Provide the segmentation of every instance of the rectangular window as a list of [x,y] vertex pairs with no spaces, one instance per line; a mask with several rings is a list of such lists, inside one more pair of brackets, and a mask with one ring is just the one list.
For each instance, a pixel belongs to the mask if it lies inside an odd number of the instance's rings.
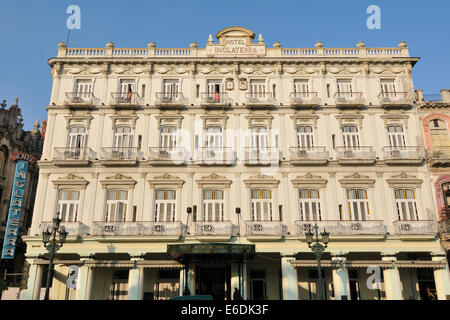
[[303,148],[310,148],[314,147],[314,143],[313,128],[310,126],[299,125],[298,127],[297,125],[297,143],[298,147]]
[[128,191],[118,190],[108,190],[107,194],[106,215],[105,222],[125,222],[126,220]]
[[132,99],[132,94],[136,92],[135,83],[135,81],[133,80],[120,80],[119,89],[120,94],[119,97],[122,100],[128,101]]
[[79,191],[67,190],[61,190],[59,193],[58,207],[58,211],[60,215],[60,218],[62,221],[73,222],[77,221],[78,212],[79,204],[79,199],[80,195]]
[[358,127],[355,125],[343,125],[342,128],[343,142],[345,147],[353,148],[355,147],[359,147],[359,136]]
[[319,192],[318,190],[308,189],[299,189],[300,209],[300,220],[305,221],[321,221],[321,210]]
[[267,127],[252,127],[251,130],[251,148],[258,150],[264,149],[268,148],[268,136]]
[[114,130],[114,148],[131,148],[133,144],[133,137],[132,130],[130,126],[116,126]]
[[419,220],[418,215],[416,199],[414,190],[406,189],[395,189],[395,195],[397,211],[399,220]]
[[365,221],[370,214],[368,202],[367,191],[363,189],[348,189],[347,194],[349,213],[349,220],[361,221]]
[[203,192],[203,221],[224,221],[224,191],[215,189],[204,189]]
[[178,98],[179,90],[179,84],[178,80],[174,80],[167,79],[163,80],[163,91],[164,95],[163,95],[165,99],[173,99]]
[[252,208],[252,221],[272,221],[273,219],[271,190],[261,189],[252,189],[251,192],[252,204],[251,202]]
[[208,96],[215,97],[213,96],[217,93],[223,93],[222,80],[207,80],[207,90]]
[[198,83],[196,86],[196,98],[199,98],[200,94],[200,86]]
[[264,80],[250,80],[250,88],[249,86],[250,92],[252,97],[264,97],[266,92],[266,84]]
[[[337,80],[337,92],[342,94],[351,94],[353,91],[351,80]],[[342,95],[344,96],[346,95]]]
[[273,84],[272,86],[273,98],[276,98],[276,84]]
[[[86,140],[87,136],[85,127],[77,126],[70,126],[69,129],[68,133],[67,148],[80,149],[85,147]],[[73,151],[77,151],[75,150],[70,150]]]
[[91,80],[78,79],[77,81],[76,79],[75,89],[75,93],[74,98],[81,101],[92,98],[91,97],[92,89],[93,89]]
[[163,222],[175,221],[176,194],[176,190],[155,190],[155,210],[154,221]]
[[177,127],[169,126],[162,126],[160,130],[160,147],[166,150],[171,150],[177,146]]
[[137,146],[138,150],[141,150],[142,144],[142,135],[138,135],[138,148]]
[[382,79],[381,82],[381,87],[382,97],[385,98],[394,98],[396,95],[396,90],[395,81],[392,79]]
[[309,81],[305,79],[298,79],[294,80],[294,92],[296,95],[296,97],[303,98],[301,97],[307,98],[310,91],[309,85]]
[[144,84],[142,84],[142,97],[145,98],[145,93],[146,85]]
[[222,148],[223,144],[222,128],[217,126],[210,126],[206,128],[205,133],[205,138],[204,145],[205,143],[205,148],[220,149]]
[[404,133],[403,132],[403,126],[399,125],[391,125],[387,127],[389,141],[389,145],[392,147],[404,147],[406,146]]

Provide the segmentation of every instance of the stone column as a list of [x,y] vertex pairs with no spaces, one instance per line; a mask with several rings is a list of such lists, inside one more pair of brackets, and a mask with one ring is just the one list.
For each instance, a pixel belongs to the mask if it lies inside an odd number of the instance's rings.
[[[76,296],[76,300],[89,300],[91,299],[91,295],[93,284],[93,268],[85,264],[84,264],[79,267],[78,273]],[[89,260],[88,258],[81,258],[81,260],[85,262]]]
[[393,262],[392,267],[383,267],[383,274],[385,287],[386,297],[387,300],[403,300],[401,280],[400,279],[400,275],[397,267],[395,265],[395,261],[398,259],[393,255],[386,255],[381,257],[383,261],[389,261]]
[[440,261],[446,263],[442,267],[434,269],[434,276],[437,296],[439,300],[450,300],[450,280],[449,278],[450,274],[447,261],[444,254],[439,255],[432,255],[432,261]]
[[184,268],[180,270],[179,288],[179,296],[183,296],[185,281],[185,270]]
[[195,281],[196,283],[195,272],[196,267],[195,263],[191,263],[188,265],[187,274],[187,283],[190,293],[190,295],[195,295]]
[[248,287],[247,270],[247,264],[245,260],[242,264],[242,287],[243,293],[241,294],[243,299],[244,300],[248,300]]
[[345,255],[332,255],[332,262],[337,263],[336,267],[332,267],[332,276],[334,288],[334,294],[336,300],[341,300],[345,299],[350,300],[351,296],[350,295],[350,290],[348,270],[345,266],[346,259]]
[[28,273],[27,288],[24,292],[22,296],[22,300],[40,300],[40,292],[44,266],[42,265],[33,264],[31,259],[26,259],[30,265]]
[[128,289],[128,300],[142,300],[143,298],[144,282],[144,272],[143,268],[137,265],[137,262],[141,259],[132,259],[133,264],[134,262],[134,267],[129,270]]
[[295,260],[294,255],[290,254],[288,255],[282,255],[281,260],[282,280],[282,284],[283,300],[298,300],[298,289],[297,270],[291,265],[291,261]]
[[[233,297],[235,290],[235,288],[240,289],[240,285],[239,281],[240,281],[239,275],[240,269],[240,263],[233,263],[231,266],[231,299],[234,300],[234,297]],[[242,287],[240,291],[241,297],[242,295]]]

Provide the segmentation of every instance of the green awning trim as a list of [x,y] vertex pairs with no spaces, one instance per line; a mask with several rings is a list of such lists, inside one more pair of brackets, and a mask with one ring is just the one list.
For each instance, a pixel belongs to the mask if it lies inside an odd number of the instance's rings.
[[200,244],[185,244],[167,245],[167,253],[174,259],[181,262],[200,260],[235,260],[252,259],[255,254],[255,245],[232,244],[226,243],[202,243]]

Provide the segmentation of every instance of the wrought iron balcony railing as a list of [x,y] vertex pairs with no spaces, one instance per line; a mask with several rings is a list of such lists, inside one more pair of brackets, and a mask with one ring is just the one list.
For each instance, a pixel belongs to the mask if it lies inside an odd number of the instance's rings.
[[175,164],[185,164],[187,154],[185,149],[181,147],[174,148],[158,147],[149,147],[149,161],[156,163],[162,163],[166,164],[170,163]]
[[225,106],[229,104],[230,102],[227,93],[202,93],[201,96],[201,102],[203,106],[208,106],[212,107],[217,106]]
[[179,107],[183,106],[184,102],[183,92],[158,92],[160,93],[156,93],[156,100],[155,104],[156,106],[165,107]]
[[410,96],[408,92],[381,92],[378,96],[380,104],[387,107],[392,106],[406,106],[411,105],[413,100]]
[[138,160],[138,149],[134,147],[111,147],[105,148],[105,147],[101,149],[101,159],[104,160]]
[[112,104],[119,107],[124,106],[122,107],[136,106],[141,104],[140,98],[138,94],[135,92],[114,92],[116,93],[111,93],[112,99]]
[[325,163],[328,158],[328,153],[325,147],[290,147],[290,158],[291,162],[302,164],[300,163]]
[[182,227],[181,222],[177,221],[172,221],[168,222],[94,222],[94,235],[115,236],[180,236]]
[[346,161],[347,160],[351,161],[366,160],[374,161],[376,156],[375,157],[375,153],[372,148],[372,147],[363,146],[355,147],[346,147],[341,146],[336,148],[338,161],[342,160]]
[[336,92],[334,96],[335,98],[335,102],[336,106],[359,106],[364,105],[364,100],[362,96],[362,92]]
[[316,106],[320,104],[320,102],[316,92],[294,92],[290,93],[290,100],[291,106],[298,107],[307,107]]
[[66,92],[66,98],[64,102],[65,105],[67,105],[75,107],[82,107],[92,106],[93,104],[93,100],[94,96],[92,92]]
[[54,150],[55,160],[91,160],[95,159],[95,154],[93,150],[91,148],[85,147],[80,148],[76,147],[55,147]]
[[235,161],[235,155],[234,151],[230,148],[213,148],[207,147],[205,148],[200,148],[196,150],[195,158],[195,162],[199,164],[211,165],[218,164],[227,164],[232,165]]
[[245,148],[245,162],[248,164],[265,164],[278,163],[280,159],[280,153],[278,149],[279,148],[261,148],[247,147],[249,148]]
[[418,146],[409,146],[395,147],[387,146],[381,149],[385,160],[399,161],[404,160],[418,160],[422,161],[424,157],[424,153],[422,148]]
[[[82,223],[83,222],[75,221],[70,222],[68,221],[62,221],[60,225],[64,227],[65,231],[68,232],[68,236],[81,236],[88,235],[90,232],[90,227]],[[47,230],[47,227],[51,227],[54,223],[50,221],[43,221],[41,224],[41,231],[43,231]]]
[[403,220],[399,221],[394,221],[394,226],[396,234],[405,235],[432,235],[438,233],[438,225],[437,221],[429,220]]
[[272,93],[270,92],[247,92],[246,95],[245,105],[252,107],[262,106],[272,106],[275,102],[275,100]]
[[232,225],[231,221],[195,221],[195,235],[200,236],[232,236]]
[[366,235],[382,235],[386,234],[387,229],[381,220],[348,221],[342,220],[332,220],[310,221],[301,221],[299,220],[295,222],[298,235],[304,235],[309,230],[313,231],[312,227],[313,228],[316,223],[319,227],[319,231],[322,232],[324,228],[328,232],[332,235],[339,236]]
[[245,222],[246,226],[246,235],[249,236],[279,236],[283,235],[283,227],[281,221],[247,221]]

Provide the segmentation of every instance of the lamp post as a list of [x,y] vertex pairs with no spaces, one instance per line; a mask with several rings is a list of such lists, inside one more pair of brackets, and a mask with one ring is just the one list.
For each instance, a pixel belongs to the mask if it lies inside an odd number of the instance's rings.
[[[314,252],[317,262],[318,268],[317,266],[318,271],[319,289],[319,296],[320,300],[324,300],[322,280],[321,267],[321,257],[322,253],[327,247],[329,240],[329,233],[324,230],[321,234],[322,238],[323,246],[319,240],[318,231],[319,227],[318,227],[317,222],[314,227],[315,232],[313,233],[310,229],[306,232],[306,242],[308,243],[308,247]],[[315,233],[315,239],[313,238]],[[311,243],[316,242],[313,244]]]
[[[53,220],[52,226],[47,226],[46,230],[42,232],[44,247],[48,250],[49,254],[49,265],[46,284],[46,289],[45,293],[44,300],[49,300],[49,295],[50,283],[53,277],[53,262],[55,254],[63,245],[66,239],[68,232],[66,232],[64,226],[60,226],[61,221],[62,221],[59,217],[59,211],[56,216]],[[57,233],[59,236],[59,244],[56,238]]]

